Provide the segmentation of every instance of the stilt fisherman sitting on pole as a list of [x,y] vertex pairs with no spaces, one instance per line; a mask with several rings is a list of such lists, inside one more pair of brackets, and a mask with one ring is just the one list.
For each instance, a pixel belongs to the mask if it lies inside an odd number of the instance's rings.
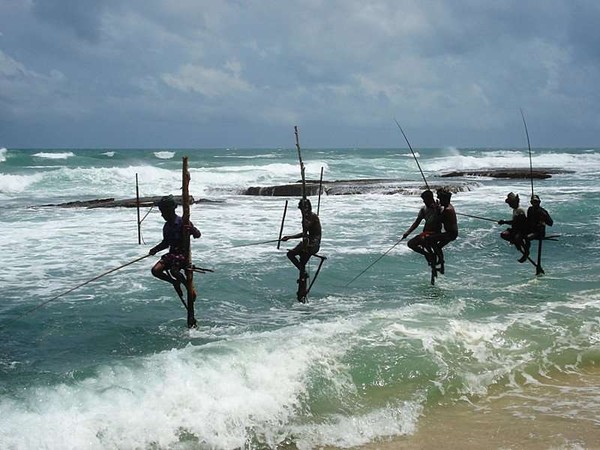
[[520,202],[519,195],[512,192],[510,192],[505,200],[506,203],[513,209],[512,220],[502,220],[498,221],[499,225],[508,225],[512,226],[501,233],[501,238],[513,244],[523,255],[517,262],[524,263],[528,259],[530,252],[530,242],[526,239],[527,235],[527,217],[524,210],[519,207]]
[[425,223],[423,230],[420,234],[409,240],[407,244],[410,249],[425,256],[429,265],[435,265],[436,256],[428,239],[432,235],[441,233],[441,218],[440,209],[434,198],[432,190],[426,190],[420,194],[424,204],[421,208],[415,221],[403,235],[401,239],[404,239],[414,231],[424,219]]
[[306,265],[311,257],[317,253],[320,248],[321,236],[322,232],[321,225],[318,215],[312,211],[312,206],[309,199],[304,198],[299,201],[298,207],[301,211],[302,215],[302,232],[297,234],[282,237],[281,241],[288,241],[289,239],[302,238],[302,241],[295,247],[287,252],[287,256],[290,260],[298,269],[300,273],[300,277],[299,282],[305,282],[308,275],[306,269]]
[[[169,252],[162,256],[160,260],[153,266],[151,271],[153,276],[167,282],[172,284],[180,298],[184,297],[181,288],[181,284],[186,285],[186,280],[184,274],[180,271],[185,268],[185,264],[186,258],[184,254],[182,246],[183,232],[183,219],[175,213],[177,205],[172,195],[161,197],[161,199],[158,203],[158,207],[165,222],[163,229],[163,240],[157,245],[149,250],[149,255],[154,255],[158,252],[169,248]],[[195,238],[200,238],[201,232],[190,223],[189,228],[189,232]]]
[[532,195],[530,202],[532,206],[529,207],[527,211],[527,223],[528,233],[527,238],[529,241],[543,239],[545,236],[545,229],[546,225],[551,226],[553,225],[553,220],[545,209],[541,207],[541,201],[539,195]]
[[440,265],[440,273],[444,274],[444,255],[442,249],[450,242],[455,240],[458,236],[458,226],[456,213],[454,207],[450,202],[452,194],[451,192],[445,189],[437,189],[437,197],[441,208],[442,208],[440,217],[443,228],[443,232],[431,234],[427,239],[431,244],[437,259],[436,263]]

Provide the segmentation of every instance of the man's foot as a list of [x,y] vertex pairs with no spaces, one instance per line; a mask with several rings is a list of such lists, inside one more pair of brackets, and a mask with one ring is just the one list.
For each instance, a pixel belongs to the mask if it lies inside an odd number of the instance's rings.
[[518,259],[519,264],[520,263],[523,263],[528,260],[529,254],[525,253],[522,257]]
[[444,261],[442,258],[439,262],[439,266],[438,271],[443,275],[445,271]]

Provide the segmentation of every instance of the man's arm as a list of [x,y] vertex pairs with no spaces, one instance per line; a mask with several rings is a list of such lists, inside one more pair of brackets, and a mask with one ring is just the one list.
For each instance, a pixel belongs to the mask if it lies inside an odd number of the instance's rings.
[[164,240],[162,241],[154,247],[149,250],[149,254],[151,255],[155,255],[156,253],[165,249],[169,247],[168,243]]
[[403,239],[407,237],[409,235],[418,227],[422,220],[422,219],[419,215],[417,218],[409,228],[403,235],[402,237]]

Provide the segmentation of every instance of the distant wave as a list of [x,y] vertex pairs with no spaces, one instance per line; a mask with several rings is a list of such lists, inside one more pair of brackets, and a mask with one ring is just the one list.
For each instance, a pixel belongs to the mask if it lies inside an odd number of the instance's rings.
[[35,157],[50,159],[65,159],[76,156],[73,152],[40,152],[33,155]]
[[115,154],[115,152],[113,151],[110,151],[102,153],[104,155],[109,157],[113,157]]
[[259,155],[244,155],[246,156],[238,155],[218,155],[214,157],[217,158],[223,158],[242,159],[248,159],[269,158],[275,158],[279,156],[280,155],[272,154],[261,154]]
[[1,148],[0,149],[0,162],[2,162],[6,161],[6,157],[7,149],[3,147]]
[[154,152],[154,154],[157,158],[162,159],[171,159],[175,156],[175,152],[169,151],[157,151],[159,152]]

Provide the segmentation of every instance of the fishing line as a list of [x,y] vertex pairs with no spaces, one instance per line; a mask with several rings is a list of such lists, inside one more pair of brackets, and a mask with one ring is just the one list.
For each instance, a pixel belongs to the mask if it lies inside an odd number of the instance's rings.
[[385,256],[394,248],[404,239],[406,238],[403,237],[399,240],[391,247],[384,253],[381,255],[372,263],[349,282],[344,286],[347,287],[362,275],[375,264],[379,261]]
[[412,147],[405,133],[397,120],[394,117],[394,120],[396,123],[409,147],[410,150],[414,158],[418,168],[421,174],[427,189],[428,190],[430,190],[430,188],[425,177],[418,160]]
[[498,222],[497,220],[483,217],[479,216],[472,215],[456,212],[457,215],[459,215],[467,217],[474,218],[482,220],[489,221],[496,223]]
[[131,261],[120,266],[107,271],[70,289],[50,299],[43,302],[31,309],[23,313],[9,321],[5,326],[6,326],[27,315],[39,309],[49,303],[88,284],[101,278],[125,267],[135,263],[152,255],[148,254]]

